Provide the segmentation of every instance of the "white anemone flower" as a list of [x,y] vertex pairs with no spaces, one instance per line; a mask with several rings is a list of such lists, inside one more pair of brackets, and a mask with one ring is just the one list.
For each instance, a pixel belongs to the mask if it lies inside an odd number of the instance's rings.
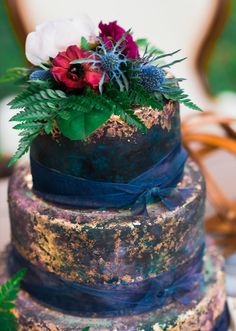
[[68,46],[75,45],[80,46],[81,38],[84,37],[88,40],[92,42],[96,39],[95,32],[95,28],[93,23],[88,16],[82,15],[74,18],[60,19],[46,22],[36,27],[36,31],[32,32],[27,36],[25,49],[26,51],[26,56],[29,62],[37,66],[48,61],[50,57],[54,58],[59,52],[66,50]]

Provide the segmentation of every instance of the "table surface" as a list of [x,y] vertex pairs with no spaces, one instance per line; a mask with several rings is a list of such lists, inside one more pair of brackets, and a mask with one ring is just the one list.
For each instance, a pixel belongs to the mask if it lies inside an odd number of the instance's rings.
[[[226,261],[226,285],[228,296],[228,301],[231,314],[232,325],[230,331],[236,331],[236,252],[235,255]],[[1,179],[0,182],[0,251],[3,251],[5,246],[9,243],[10,239],[10,226],[8,214],[7,199],[7,193],[8,179]]]

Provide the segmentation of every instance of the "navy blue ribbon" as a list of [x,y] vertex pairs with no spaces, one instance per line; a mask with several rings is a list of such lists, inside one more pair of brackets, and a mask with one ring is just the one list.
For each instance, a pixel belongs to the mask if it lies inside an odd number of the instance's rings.
[[149,278],[139,282],[120,284],[108,284],[92,285],[80,284],[65,280],[53,273],[48,272],[29,262],[14,248],[9,256],[8,267],[11,274],[15,273],[21,267],[27,268],[27,273],[22,283],[24,289],[37,299],[47,304],[60,309],[71,314],[82,314],[86,316],[91,316],[95,314],[99,316],[118,316],[130,314],[136,314],[145,312],[160,308],[174,300],[187,305],[192,301],[197,299],[201,291],[203,282],[202,267],[202,259],[205,247],[201,247],[197,255],[188,261],[187,264],[176,270],[165,272],[154,278]]
[[113,208],[111,209],[127,208],[131,207],[134,215],[147,215],[146,205],[152,201],[161,200],[166,207],[171,210],[183,203],[188,195],[191,189],[177,189],[176,186],[181,181],[187,156],[187,153],[179,144],[166,156],[148,170],[127,183],[118,183],[94,181],[69,175],[47,167],[36,161],[31,156],[31,169],[33,177],[33,185],[35,193],[47,200],[56,203],[84,209],[89,208],[104,209]]
[[222,314],[221,315],[217,320],[215,325],[212,331],[228,331],[230,323],[230,319],[229,312],[227,304],[225,304],[224,310]]

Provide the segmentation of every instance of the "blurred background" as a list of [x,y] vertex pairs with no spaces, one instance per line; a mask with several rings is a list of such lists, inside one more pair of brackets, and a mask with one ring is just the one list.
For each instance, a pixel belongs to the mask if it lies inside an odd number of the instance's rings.
[[[208,198],[206,220],[206,229],[213,234],[218,243],[222,248],[226,256],[232,255],[229,263],[236,263],[233,253],[236,252],[236,132],[235,124],[236,114],[236,0],[200,0],[196,1],[182,0],[147,0],[143,2],[135,0],[122,0],[118,2],[109,0],[92,1],[66,0],[0,0],[0,77],[7,68],[27,65],[24,53],[24,44],[26,36],[30,31],[34,30],[36,25],[46,20],[62,17],[73,17],[81,13],[88,14],[94,21],[96,25],[101,19],[105,22],[116,20],[127,29],[132,27],[136,38],[148,37],[151,43],[167,52],[181,49],[179,57],[189,57],[186,61],[175,66],[174,75],[187,78],[183,86],[194,102],[200,105],[205,112],[201,114],[182,108],[183,128],[183,141],[185,146],[201,167],[206,177],[208,190]],[[9,174],[6,164],[8,157],[16,150],[18,138],[8,121],[12,114],[7,105],[12,96],[17,92],[17,86],[9,84],[0,87],[0,177]],[[0,184],[0,250],[9,240],[9,227],[7,217],[6,193],[7,179],[1,179]],[[236,267],[233,272],[236,278]]]

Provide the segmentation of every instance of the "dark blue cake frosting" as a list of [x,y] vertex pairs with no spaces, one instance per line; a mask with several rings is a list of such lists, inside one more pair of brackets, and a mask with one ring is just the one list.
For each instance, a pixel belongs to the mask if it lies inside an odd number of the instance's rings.
[[[73,141],[66,138],[61,135],[54,137],[50,135],[41,135],[34,139],[31,148],[31,156],[34,160],[51,169],[54,169],[62,173],[91,180],[113,182],[127,182],[141,174],[163,158],[181,142],[180,126],[179,107],[178,103],[175,103],[173,113],[167,116],[168,128],[163,126],[161,117],[167,115],[158,111],[147,109],[142,109],[143,116],[147,115],[144,120],[148,123],[148,121],[152,121],[152,125],[145,133],[135,130],[123,123],[119,123],[116,119],[112,119],[85,141]],[[155,115],[157,120],[152,119]]]

